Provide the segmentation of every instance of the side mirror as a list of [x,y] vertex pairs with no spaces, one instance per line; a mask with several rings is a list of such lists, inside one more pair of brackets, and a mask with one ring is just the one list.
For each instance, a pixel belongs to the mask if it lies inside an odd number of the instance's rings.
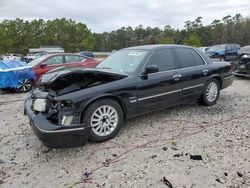
[[142,73],[142,76],[147,76],[149,74],[159,72],[159,67],[156,65],[150,65],[146,67]]
[[40,68],[44,68],[48,65],[45,63],[41,63],[40,66]]

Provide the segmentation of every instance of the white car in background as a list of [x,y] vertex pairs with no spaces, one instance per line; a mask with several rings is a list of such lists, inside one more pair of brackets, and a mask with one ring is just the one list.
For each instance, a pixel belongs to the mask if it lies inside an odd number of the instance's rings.
[[15,54],[6,54],[2,56],[4,58],[2,59],[6,61],[13,60],[20,60],[21,58],[21,57]]
[[199,49],[205,53],[205,52],[209,50],[210,46],[203,46],[205,47],[201,47],[197,48]]
[[48,54],[46,53],[40,52],[42,53],[36,53],[32,55],[28,55],[23,58],[23,61],[27,63],[28,63],[34,60],[35,59],[36,59],[42,56]]

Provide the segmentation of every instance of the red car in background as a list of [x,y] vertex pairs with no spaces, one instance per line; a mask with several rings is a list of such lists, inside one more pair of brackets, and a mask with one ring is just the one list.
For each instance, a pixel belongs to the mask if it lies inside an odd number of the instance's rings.
[[35,80],[26,80],[28,79],[22,80],[22,81],[18,87],[19,91],[26,92],[30,91],[42,75],[51,70],[60,67],[64,66],[73,67],[79,67],[94,68],[99,63],[93,59],[88,57],[75,54],[65,53],[61,53],[59,54],[48,54],[40,57],[32,61],[27,64],[28,66],[32,66],[32,69],[35,76]]

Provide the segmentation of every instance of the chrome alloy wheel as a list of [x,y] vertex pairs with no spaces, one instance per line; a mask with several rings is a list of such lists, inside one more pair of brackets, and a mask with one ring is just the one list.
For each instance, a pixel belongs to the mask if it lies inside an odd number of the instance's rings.
[[218,95],[218,87],[216,83],[214,82],[210,82],[208,86],[207,87],[206,95],[208,102],[212,102],[215,101]]
[[32,88],[32,81],[28,79],[23,79],[25,80],[20,80],[16,89],[17,91],[24,92],[30,91]]
[[111,134],[116,128],[118,124],[118,113],[115,108],[109,105],[103,105],[96,109],[91,118],[91,124],[92,130],[96,135],[101,136],[107,136]]

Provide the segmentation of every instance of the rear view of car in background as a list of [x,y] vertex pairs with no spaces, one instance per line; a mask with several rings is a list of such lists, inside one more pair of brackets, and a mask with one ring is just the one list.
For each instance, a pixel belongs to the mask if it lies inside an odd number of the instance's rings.
[[78,54],[80,55],[88,57],[93,58],[94,58],[94,56],[93,52],[89,51],[83,51]]
[[238,59],[237,64],[233,72],[233,73],[235,76],[250,77],[250,44],[249,46],[245,46],[241,48],[238,52]]
[[206,52],[206,54],[211,58],[219,58],[220,60],[223,59],[225,61],[235,61],[237,59],[238,53],[237,55],[239,48],[240,50],[240,45],[236,44],[220,44],[212,46]]

